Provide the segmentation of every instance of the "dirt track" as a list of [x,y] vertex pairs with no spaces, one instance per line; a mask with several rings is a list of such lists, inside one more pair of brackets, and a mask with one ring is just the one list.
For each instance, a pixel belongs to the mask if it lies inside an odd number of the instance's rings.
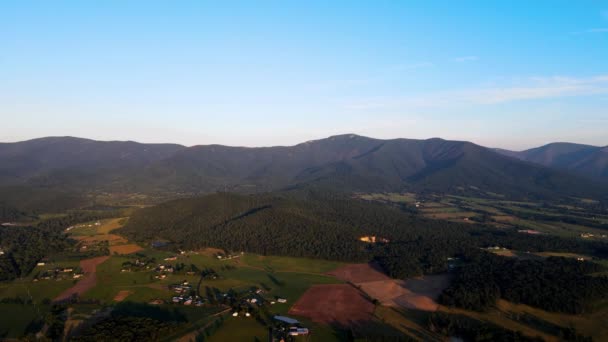
[[56,301],[61,301],[66,300],[70,298],[75,295],[80,296],[90,289],[96,285],[97,276],[96,278],[96,267],[107,260],[110,256],[102,256],[94,258],[82,260],[80,262],[80,266],[84,273],[83,278],[79,281],[72,287],[66,290],[53,300]]
[[126,298],[134,292],[126,290],[120,290],[115,296],[113,301],[120,302],[126,299]]
[[292,307],[289,311],[290,314],[309,318],[315,322],[342,326],[347,327],[352,327],[371,320],[375,308],[374,304],[367,299],[356,289],[350,285],[346,284],[332,284],[328,285],[315,285],[308,289]]

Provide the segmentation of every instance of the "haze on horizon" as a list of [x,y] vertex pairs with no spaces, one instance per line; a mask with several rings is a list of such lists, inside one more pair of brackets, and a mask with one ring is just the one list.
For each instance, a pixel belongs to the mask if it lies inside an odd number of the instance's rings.
[[560,140],[602,146],[608,145],[608,5],[593,1],[552,1],[495,3],[463,2],[456,8],[437,2],[404,3],[396,2],[290,2],[238,3],[134,1],[74,2],[3,1],[0,5],[0,116],[0,141],[7,142],[47,136],[75,136],[101,140],[132,140],[142,142],[169,142],[187,145],[216,144],[244,146],[292,145],[337,134],[352,133],[377,138],[440,138],[471,141],[481,145],[520,150]]

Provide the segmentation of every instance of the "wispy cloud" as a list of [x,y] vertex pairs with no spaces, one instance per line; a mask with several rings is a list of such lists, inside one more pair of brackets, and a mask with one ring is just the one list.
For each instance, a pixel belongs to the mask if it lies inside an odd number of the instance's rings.
[[471,55],[469,56],[463,56],[454,58],[453,61],[458,62],[467,62],[480,60],[478,56]]
[[381,109],[396,109],[400,110],[437,107],[448,107],[467,105],[490,105],[517,101],[592,95],[599,94],[608,94],[608,75],[598,75],[593,77],[581,78],[563,77],[559,76],[551,77],[530,77],[520,81],[500,86],[484,87],[461,90],[448,90],[407,96],[389,97],[382,96],[358,100],[345,104],[347,108],[358,110]]

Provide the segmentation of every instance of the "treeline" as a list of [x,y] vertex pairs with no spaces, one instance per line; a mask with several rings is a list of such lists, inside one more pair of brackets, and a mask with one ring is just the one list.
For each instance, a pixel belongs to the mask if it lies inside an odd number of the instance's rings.
[[[63,216],[44,220],[33,226],[22,227],[0,226],[0,249],[3,253],[0,257],[0,281],[11,280],[29,274],[40,260],[54,253],[65,253],[72,250],[76,242],[70,239],[65,233],[65,228],[78,223],[96,220],[107,217],[111,217],[112,213],[76,212]],[[83,258],[100,255],[98,251],[84,254],[80,253],[76,256]],[[108,253],[107,247],[103,252]]]
[[[530,337],[525,335],[519,331],[515,331],[487,322],[480,321],[463,315],[454,314],[450,314],[443,312],[437,312],[430,315],[427,320],[427,328],[432,331],[450,337],[457,337],[466,341],[509,342],[541,342],[545,340],[540,337]],[[582,342],[592,342],[592,338],[583,335],[579,333],[573,328],[556,327],[556,334],[561,341]]]
[[181,326],[187,321],[184,315],[178,312],[158,307],[155,307],[144,304],[125,302],[117,305],[112,311],[110,316],[96,323],[78,331],[74,331],[70,333],[70,341],[157,341],[173,332]]
[[513,331],[491,323],[479,321],[463,315],[458,315],[441,312],[437,312],[430,315],[427,321],[427,327],[430,331],[435,332],[448,337],[457,337],[465,341],[507,342],[541,342],[545,340],[538,337],[529,337],[523,334],[519,331]]
[[9,222],[15,222],[23,219],[28,217],[27,213],[9,205],[5,203],[0,202],[0,223]]
[[0,281],[14,279],[18,277],[27,275],[35,267],[37,262],[50,253],[62,251],[70,248],[73,244],[65,234],[36,227],[0,227],[0,245],[4,254],[0,255]]
[[587,312],[593,303],[608,297],[608,278],[588,275],[605,269],[599,264],[567,258],[552,257],[542,260],[524,260],[497,256],[492,253],[480,253],[468,257],[468,264],[460,268],[450,287],[445,290],[440,298],[440,303],[445,305],[480,311],[485,310],[495,305],[497,300],[501,298],[514,303],[522,303],[550,311],[577,314]]
[[[281,255],[358,262],[377,260],[391,276],[399,278],[426,273],[436,273],[448,270],[448,257],[458,256],[472,249],[497,245],[518,250],[533,251],[553,251],[576,252],[591,255],[608,255],[608,244],[545,236],[531,236],[524,234],[480,226],[428,219],[380,204],[361,201],[336,194],[311,193],[285,194],[241,195],[220,193],[197,198],[176,200],[136,212],[122,230],[123,234],[136,241],[150,243],[157,240],[170,241],[169,248],[196,249],[204,247],[217,247],[235,251],[243,251],[267,255]],[[389,243],[368,244],[360,241],[361,237],[370,235],[389,240]]]
[[36,227],[48,231],[64,231],[68,227],[79,223],[95,221],[103,219],[117,217],[117,211],[72,211],[74,212],[69,212],[65,215],[54,217],[44,220],[43,220],[36,224]]

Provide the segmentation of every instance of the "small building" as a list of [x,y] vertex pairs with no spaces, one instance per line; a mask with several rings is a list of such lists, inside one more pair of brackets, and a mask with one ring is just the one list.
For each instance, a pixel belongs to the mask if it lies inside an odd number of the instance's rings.
[[291,327],[289,330],[288,335],[293,336],[309,335],[309,330],[306,328],[295,327]]
[[272,317],[276,320],[290,325],[299,324],[299,321],[295,319],[285,316],[281,316],[277,315],[277,316]]
[[45,263],[43,262],[39,262],[38,261],[37,266],[45,266]]
[[277,302],[280,303],[287,303],[287,299],[283,298],[277,298]]

